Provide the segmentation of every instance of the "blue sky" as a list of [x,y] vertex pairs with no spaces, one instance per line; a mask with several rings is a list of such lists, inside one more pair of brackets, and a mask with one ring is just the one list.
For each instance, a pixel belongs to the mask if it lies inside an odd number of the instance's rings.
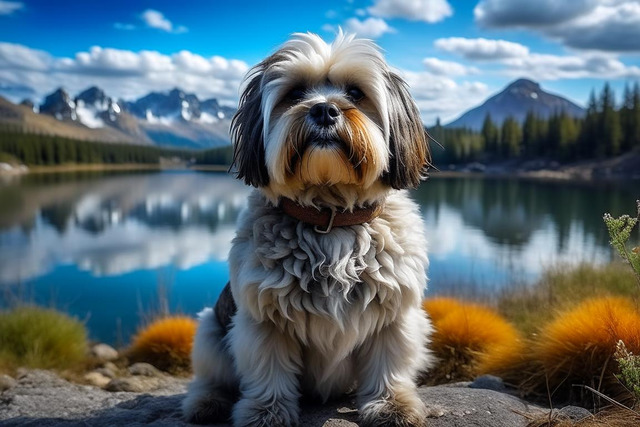
[[446,123],[520,76],[538,80],[546,90],[564,95],[584,106],[592,88],[600,90],[605,81],[611,82],[620,99],[625,84],[640,81],[640,0],[460,0],[332,0],[320,2],[252,1],[58,1],[0,0],[0,94],[16,101],[24,97],[38,99],[61,85],[73,95],[95,83],[115,98],[133,99],[154,90],[164,91],[178,86],[203,98],[216,97],[228,104],[236,103],[238,83],[248,68],[273,51],[295,31],[314,31],[330,41],[338,27],[375,40],[384,50],[389,63],[400,71],[409,83],[427,124],[432,124],[438,116]]

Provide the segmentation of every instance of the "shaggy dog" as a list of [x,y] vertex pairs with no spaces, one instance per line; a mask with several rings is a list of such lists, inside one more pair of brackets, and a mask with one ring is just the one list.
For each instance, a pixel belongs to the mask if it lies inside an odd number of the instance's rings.
[[299,397],[309,394],[325,400],[356,388],[361,426],[424,426],[426,411],[416,392],[415,375],[430,365],[431,358],[425,347],[431,327],[420,305],[426,285],[426,244],[418,208],[402,189],[418,186],[429,164],[428,141],[417,108],[403,80],[388,67],[375,43],[340,33],[330,45],[314,34],[298,34],[250,71],[243,86],[239,108],[231,127],[237,176],[258,189],[249,197],[248,208],[242,213],[229,256],[230,280],[214,309],[202,312],[193,350],[194,378],[182,407],[188,420],[201,423],[231,419],[235,426],[293,426],[299,423]]

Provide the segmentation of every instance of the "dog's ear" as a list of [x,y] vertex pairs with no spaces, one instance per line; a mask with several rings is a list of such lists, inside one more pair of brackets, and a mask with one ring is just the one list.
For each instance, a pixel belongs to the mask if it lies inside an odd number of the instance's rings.
[[263,135],[264,121],[262,111],[262,86],[263,64],[259,64],[250,73],[247,78],[247,83],[240,98],[239,107],[231,122],[231,135],[233,146],[233,160],[232,165],[238,178],[243,179],[246,184],[257,187],[269,185],[269,178],[265,160],[265,151]]
[[387,81],[389,97],[389,147],[391,156],[389,164],[389,170],[383,174],[382,178],[385,183],[396,189],[415,188],[427,175],[427,170],[431,163],[431,158],[428,139],[430,139],[424,127],[417,107],[409,92],[408,87],[404,80],[395,73],[389,72]]

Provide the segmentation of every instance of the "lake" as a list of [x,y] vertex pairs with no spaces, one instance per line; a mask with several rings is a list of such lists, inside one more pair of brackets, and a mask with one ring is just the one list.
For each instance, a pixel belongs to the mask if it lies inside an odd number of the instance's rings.
[[[22,176],[0,176],[0,306],[26,301],[60,309],[85,321],[92,339],[118,345],[126,344],[138,325],[157,313],[169,311],[192,315],[215,302],[228,277],[226,259],[238,215],[250,190],[226,174],[185,171],[146,172],[29,174]],[[533,283],[545,268],[562,263],[592,262],[601,263],[614,259],[602,219],[603,212],[634,214],[640,186],[636,183],[584,183],[479,177],[433,178],[410,194],[420,203],[430,244],[429,295],[452,295],[489,300],[505,288]]]

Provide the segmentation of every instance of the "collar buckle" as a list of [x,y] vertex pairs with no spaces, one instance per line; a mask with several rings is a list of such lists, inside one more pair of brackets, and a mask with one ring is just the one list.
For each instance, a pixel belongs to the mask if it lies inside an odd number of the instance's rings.
[[332,230],[334,221],[336,214],[336,209],[333,205],[328,208],[331,212],[328,224],[327,224],[326,228],[322,229],[319,225],[314,226],[314,231],[320,234],[327,234]]

